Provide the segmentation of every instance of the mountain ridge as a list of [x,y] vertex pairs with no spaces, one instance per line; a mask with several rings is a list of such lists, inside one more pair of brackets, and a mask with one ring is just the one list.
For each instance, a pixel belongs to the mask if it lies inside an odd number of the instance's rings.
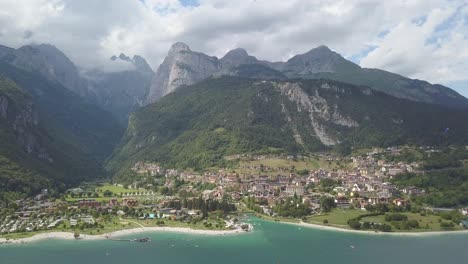
[[[368,86],[376,90],[381,91],[400,98],[443,105],[454,108],[468,109],[468,99],[451,89],[440,84],[431,84],[427,82],[409,78],[393,73],[377,69],[362,68],[358,65],[345,59],[341,55],[322,45],[303,54],[296,55],[285,62],[271,62],[258,60],[253,56],[249,55],[245,49],[237,48],[227,52],[225,56],[220,59],[201,53],[192,51],[188,45],[178,42],[175,49],[171,48],[168,55],[160,66],[152,82],[147,103],[152,103],[181,86],[193,84],[211,76],[227,75],[253,78],[278,79],[330,79],[360,85]],[[257,71],[263,73],[268,70],[277,72],[271,72],[267,75],[259,75]],[[264,68],[259,71],[259,67]]]

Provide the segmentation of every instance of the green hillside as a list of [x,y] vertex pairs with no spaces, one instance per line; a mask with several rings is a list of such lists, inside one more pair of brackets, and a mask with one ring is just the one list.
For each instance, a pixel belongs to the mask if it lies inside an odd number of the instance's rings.
[[33,195],[43,188],[54,190],[63,190],[68,185],[72,185],[86,179],[93,179],[106,176],[106,172],[102,169],[102,163],[109,154],[120,137],[121,127],[105,112],[96,107],[86,103],[76,95],[57,84],[46,80],[33,73],[23,71],[0,62],[0,199],[7,197],[20,197],[26,195]]
[[47,127],[54,128],[50,132],[55,140],[59,138],[63,141],[84,153],[87,156],[100,162],[106,159],[113,149],[120,138],[123,130],[122,126],[107,112],[95,105],[86,101],[77,95],[55,82],[47,80],[36,73],[22,70],[8,64],[0,61],[0,74],[12,80],[19,86],[30,94],[36,106],[43,116],[42,121]]
[[[229,77],[209,79],[189,87],[183,87],[131,115],[128,128],[120,145],[115,151],[106,168],[122,176],[135,162],[144,160],[158,162],[166,166],[199,169],[215,166],[228,165],[223,156],[241,153],[305,153],[348,146],[359,147],[384,146],[403,144],[464,144],[468,142],[468,124],[459,120],[468,120],[468,113],[428,104],[420,103],[397,98],[370,89],[328,80],[268,81],[260,81]],[[316,107],[312,114],[298,101],[293,99],[291,94],[294,89],[307,95],[303,100],[310,100],[311,104]],[[327,137],[336,144],[327,144]]]

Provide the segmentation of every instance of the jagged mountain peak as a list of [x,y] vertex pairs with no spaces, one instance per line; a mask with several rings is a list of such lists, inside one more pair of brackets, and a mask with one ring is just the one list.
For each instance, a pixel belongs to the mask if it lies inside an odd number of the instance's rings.
[[119,59],[126,62],[130,63],[134,66],[137,71],[149,73],[153,73],[152,69],[147,62],[142,56],[138,55],[134,55],[132,58],[124,53],[120,53],[120,55],[119,56],[113,55],[110,59],[110,60],[115,61]]
[[133,64],[136,66],[137,70],[141,71],[142,72],[147,72],[153,74],[153,70],[152,69],[145,59],[142,56],[138,55],[134,55],[132,59]]
[[231,50],[228,52],[226,54],[223,58],[223,59],[233,57],[245,57],[249,56],[248,52],[245,49],[241,48],[236,48],[232,50]]
[[181,51],[191,51],[190,47],[186,44],[182,42],[175,42],[171,47],[169,51],[169,54],[172,54],[177,53]]
[[287,61],[284,67],[284,71],[288,74],[301,75],[313,74],[318,73],[333,73],[341,71],[345,69],[354,69],[360,68],[358,65],[351,62],[342,57],[341,55],[333,51],[325,45],[321,45],[303,54],[296,55]]
[[258,61],[254,56],[250,56],[245,49],[241,48],[235,48],[237,49],[230,50],[224,57],[219,60],[222,64],[223,68],[228,69],[234,67],[236,67],[243,64],[254,64],[258,63]]

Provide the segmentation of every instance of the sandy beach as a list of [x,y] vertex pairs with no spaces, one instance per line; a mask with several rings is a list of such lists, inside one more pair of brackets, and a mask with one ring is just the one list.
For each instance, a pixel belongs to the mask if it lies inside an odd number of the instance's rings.
[[301,221],[300,223],[280,222],[281,223],[290,224],[303,227],[324,230],[341,232],[361,234],[376,235],[385,235],[408,236],[431,236],[438,235],[459,234],[463,234],[468,235],[468,230],[444,231],[434,231],[412,232],[376,232],[372,230],[359,230],[347,229],[338,227],[315,224],[309,223],[305,223]]
[[[139,228],[127,229],[99,235],[92,235],[80,234],[80,238],[78,240],[83,240],[87,241],[96,240],[104,240],[110,237],[116,237],[134,234],[149,232],[171,232],[192,234],[199,235],[216,235],[220,236],[225,235],[231,235],[243,233],[245,232],[237,229],[233,230],[200,230],[188,228],[174,227],[141,227]],[[74,237],[74,233],[68,232],[48,232],[35,235],[30,237],[17,239],[11,240],[13,239],[8,240],[4,238],[0,238],[0,244],[6,243],[11,244],[22,244],[34,242],[47,239],[77,240]]]

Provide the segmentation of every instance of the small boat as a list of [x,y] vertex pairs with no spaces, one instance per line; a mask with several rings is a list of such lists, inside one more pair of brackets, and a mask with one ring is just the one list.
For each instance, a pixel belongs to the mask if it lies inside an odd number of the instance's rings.
[[149,242],[152,240],[148,237],[143,237],[145,238],[137,238],[132,240],[132,242]]

